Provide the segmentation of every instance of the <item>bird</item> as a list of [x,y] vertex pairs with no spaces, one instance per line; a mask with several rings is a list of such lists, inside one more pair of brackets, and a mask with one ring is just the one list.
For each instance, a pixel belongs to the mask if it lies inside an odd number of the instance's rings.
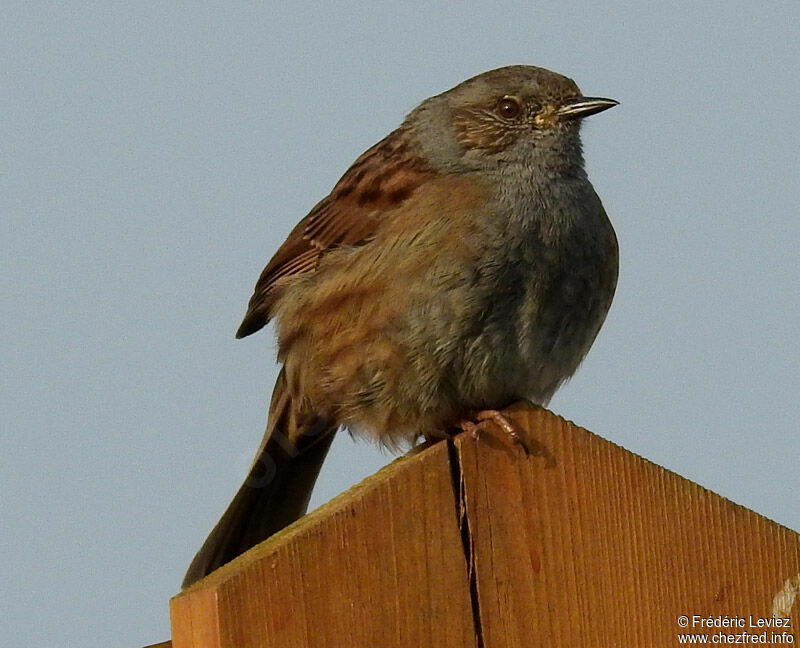
[[329,193],[294,228],[261,273],[236,338],[247,337],[274,320],[281,368],[270,402],[266,432],[246,480],[194,558],[183,581],[184,589],[305,514],[317,475],[336,432],[343,428],[395,451],[420,439],[440,440],[484,417],[502,418],[498,410],[520,399],[543,405],[576,370],[595,339],[611,305],[618,276],[618,243],[613,228],[585,170],[579,131],[583,119],[619,104],[613,99],[584,96],[572,79],[537,66],[513,65],[485,72],[423,101],[408,114],[400,126],[357,158]]

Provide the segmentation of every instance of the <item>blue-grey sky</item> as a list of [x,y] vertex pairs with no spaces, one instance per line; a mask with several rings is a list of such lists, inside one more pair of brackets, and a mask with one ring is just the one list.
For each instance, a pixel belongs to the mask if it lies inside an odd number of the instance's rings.
[[[615,301],[602,333],[576,377],[552,400],[551,409],[621,445],[781,523],[800,530],[800,448],[799,167],[800,4],[793,2],[534,2],[454,3],[78,2],[11,2],[5,3],[0,31],[0,239],[2,410],[0,465],[3,635],[12,646],[138,646],[169,637],[168,598],[176,593],[187,563],[236,490],[262,434],[267,401],[276,373],[271,329],[239,342],[233,338],[256,277],[290,228],[324,195],[356,156],[392,129],[416,103],[484,70],[515,63],[541,65],[573,77],[587,94],[617,98],[622,105],[585,123],[584,142],[589,174],[618,232],[622,270]],[[319,504],[374,471],[390,457],[340,435],[313,500]]]

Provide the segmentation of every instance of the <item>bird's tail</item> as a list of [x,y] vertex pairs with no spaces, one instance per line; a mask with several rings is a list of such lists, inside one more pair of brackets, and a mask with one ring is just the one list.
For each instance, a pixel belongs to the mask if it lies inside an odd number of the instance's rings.
[[181,586],[185,588],[246,551],[305,514],[314,485],[335,433],[337,425],[304,411],[288,391],[283,369],[276,383],[270,407],[267,429],[259,451],[246,479],[223,515],[191,562]]

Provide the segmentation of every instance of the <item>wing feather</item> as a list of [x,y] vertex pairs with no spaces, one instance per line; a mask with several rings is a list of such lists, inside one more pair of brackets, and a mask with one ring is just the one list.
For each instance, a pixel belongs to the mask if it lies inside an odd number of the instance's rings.
[[279,294],[278,287],[288,278],[314,272],[325,253],[340,246],[359,246],[369,241],[394,210],[401,204],[421,185],[438,175],[414,153],[404,130],[398,129],[361,155],[336,184],[330,194],[316,205],[311,211],[292,231],[265,268],[256,284],[247,312],[237,334],[239,338],[252,334],[266,325],[271,317],[275,300]]

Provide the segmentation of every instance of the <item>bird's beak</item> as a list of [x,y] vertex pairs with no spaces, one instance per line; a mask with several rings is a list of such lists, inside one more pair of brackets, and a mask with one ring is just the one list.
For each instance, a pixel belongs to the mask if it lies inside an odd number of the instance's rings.
[[564,100],[555,111],[555,115],[565,120],[580,119],[601,112],[619,104],[616,100],[605,98],[579,96]]

